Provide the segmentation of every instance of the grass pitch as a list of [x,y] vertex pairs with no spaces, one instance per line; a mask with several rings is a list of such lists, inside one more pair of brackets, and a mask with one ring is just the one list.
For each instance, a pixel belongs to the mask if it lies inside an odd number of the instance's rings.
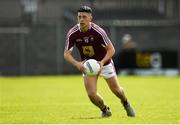
[[131,118],[127,117],[125,112],[119,100],[112,94],[103,78],[99,78],[98,83],[98,89],[99,93],[104,97],[105,103],[109,105],[113,113],[112,117],[108,118],[101,118],[99,109],[96,108],[89,100],[86,94],[82,78],[81,76],[46,76],[42,77],[0,77],[0,124],[10,123],[27,124],[31,123],[34,124],[45,123],[52,124],[74,124],[72,123],[81,124],[131,124],[136,123],[147,124],[145,123],[152,124],[154,123],[159,124],[166,124],[170,123],[172,124],[176,124],[180,123],[180,77],[142,77],[138,76],[124,77],[119,77],[120,84],[123,86],[130,101],[136,111],[137,116],[135,118]]

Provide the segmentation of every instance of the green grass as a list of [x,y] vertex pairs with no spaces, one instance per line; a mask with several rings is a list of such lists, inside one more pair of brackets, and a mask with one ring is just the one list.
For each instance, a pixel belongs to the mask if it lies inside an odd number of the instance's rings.
[[103,97],[105,101],[111,108],[113,115],[109,118],[101,118],[99,109],[97,109],[94,105],[90,103],[85,91],[81,76],[48,76],[44,77],[0,77],[0,124],[9,123],[14,123],[23,124],[33,123],[40,124],[38,123],[61,124],[74,124],[72,123],[83,124],[87,123],[90,124],[119,124],[123,123],[128,124],[138,123],[147,124],[145,123],[154,124],[152,123],[161,124],[165,124],[172,123],[176,124],[180,123],[180,77],[142,77],[138,76],[130,77],[119,77],[120,83],[124,88],[128,97],[136,111],[137,115],[135,118],[131,118],[127,117],[124,110],[119,101],[110,91],[105,81],[101,77],[98,81],[98,90]]

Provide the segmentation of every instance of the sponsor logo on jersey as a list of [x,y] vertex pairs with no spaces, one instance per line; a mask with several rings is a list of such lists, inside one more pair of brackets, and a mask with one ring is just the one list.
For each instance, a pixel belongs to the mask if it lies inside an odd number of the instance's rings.
[[86,44],[87,43],[89,42],[89,37],[85,37],[83,38]]
[[80,39],[76,39],[76,42],[82,42],[84,40]]

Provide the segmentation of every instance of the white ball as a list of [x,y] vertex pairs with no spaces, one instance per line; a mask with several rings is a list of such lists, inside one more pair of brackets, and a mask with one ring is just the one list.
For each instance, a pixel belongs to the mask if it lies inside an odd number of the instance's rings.
[[85,71],[86,75],[92,76],[97,75],[100,70],[100,66],[98,62],[99,61],[97,61],[94,59],[90,59],[84,62],[86,63],[84,63]]

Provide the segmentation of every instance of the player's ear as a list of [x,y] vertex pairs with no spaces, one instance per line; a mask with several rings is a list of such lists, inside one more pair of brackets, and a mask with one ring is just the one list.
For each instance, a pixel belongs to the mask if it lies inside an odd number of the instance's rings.
[[79,21],[78,14],[77,16],[77,20]]
[[93,18],[91,14],[90,16],[90,20],[91,22]]

